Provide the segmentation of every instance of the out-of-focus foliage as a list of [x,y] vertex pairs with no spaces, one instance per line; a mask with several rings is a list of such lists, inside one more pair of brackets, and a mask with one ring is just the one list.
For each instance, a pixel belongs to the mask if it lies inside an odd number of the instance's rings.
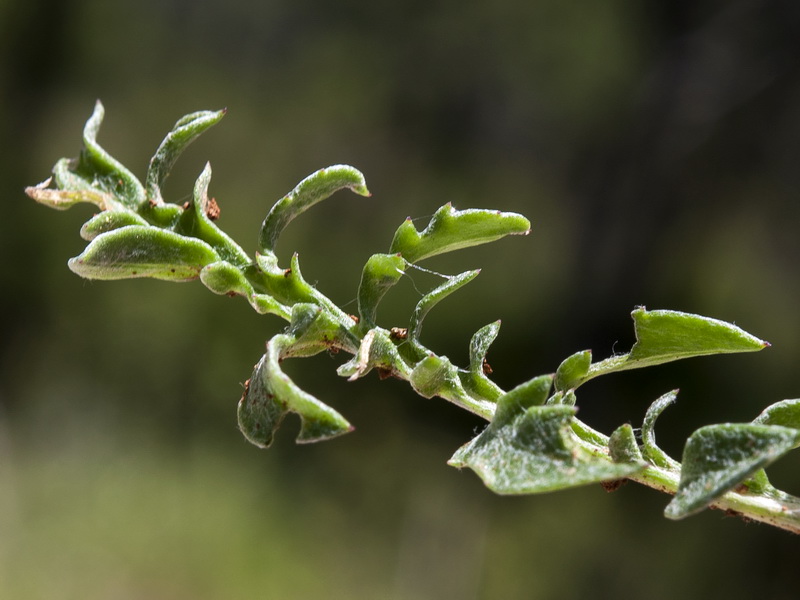
[[[93,285],[73,277],[62,260],[84,247],[75,233],[87,214],[53,215],[28,201],[21,189],[71,153],[87,108],[98,96],[118,116],[103,132],[124,164],[144,164],[166,128],[188,109],[227,106],[226,124],[187,150],[164,192],[182,197],[210,158],[223,226],[238,241],[257,240],[258,221],[274,198],[321,164],[350,163],[369,175],[374,212],[347,226],[360,231],[364,246],[345,246],[351,230],[329,234],[330,219],[347,204],[319,208],[285,231],[281,247],[301,250],[305,277],[354,307],[361,266],[406,215],[428,215],[445,202],[522,212],[531,218],[535,233],[524,243],[480,251],[482,276],[461,292],[465,315],[430,314],[424,338],[466,364],[469,332],[502,317],[503,331],[488,357],[498,381],[512,387],[533,373],[556,370],[558,359],[581,347],[603,356],[633,341],[620,338],[632,306],[669,307],[736,321],[774,345],[756,357],[707,359],[587,385],[580,417],[599,427],[641,421],[651,400],[681,382],[681,401],[661,418],[659,444],[675,457],[687,433],[712,421],[748,421],[767,403],[798,396],[794,367],[800,354],[798,209],[800,132],[800,7],[793,1],[559,3],[502,0],[490,3],[86,1],[0,3],[0,131],[5,151],[0,163],[3,345],[0,357],[0,504],[0,596],[249,598],[269,584],[282,597],[572,597],[626,595],[647,581],[651,599],[700,594],[791,598],[795,574],[792,537],[709,513],[681,523],[653,522],[664,497],[628,485],[606,501],[600,489],[532,499],[489,498],[480,485],[443,464],[476,423],[386,381],[302,380],[303,388],[345,395],[355,434],[318,448],[296,448],[279,435],[275,454],[260,455],[241,441],[227,400],[277,326],[240,304],[190,288],[143,281]],[[419,300],[411,276],[398,284],[399,301],[381,306],[381,319],[404,318]],[[504,292],[506,263],[530,269],[513,298]],[[430,268],[454,272],[476,266],[475,256],[433,259]],[[380,424],[428,410],[431,431]],[[581,315],[573,336],[552,337],[568,313]],[[334,469],[349,483],[339,487],[325,474]],[[131,361],[148,364],[135,378],[128,374]],[[219,422],[230,422],[228,435],[218,440]],[[581,572],[565,582],[564,565]],[[547,354],[533,339],[549,338]],[[418,456],[400,468],[397,456]],[[729,415],[716,412],[724,396]],[[796,481],[791,463],[783,480]]]

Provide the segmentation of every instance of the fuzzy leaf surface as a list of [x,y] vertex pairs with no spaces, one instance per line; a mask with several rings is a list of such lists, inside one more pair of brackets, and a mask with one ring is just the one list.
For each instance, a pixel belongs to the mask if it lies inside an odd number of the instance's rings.
[[302,390],[280,369],[280,361],[296,341],[294,337],[286,334],[280,334],[273,337],[267,344],[266,352],[257,365],[240,401],[237,412],[240,429],[246,438],[256,446],[267,448],[272,442],[275,432],[288,412],[293,412],[299,415],[301,420],[301,430],[297,438],[297,443],[309,443],[323,440],[347,433],[354,428],[336,411]]
[[326,199],[341,189],[348,189],[362,196],[370,196],[364,177],[361,172],[351,166],[343,165],[334,165],[317,171],[300,182],[292,191],[277,202],[269,212],[262,225],[259,240],[259,252],[274,251],[278,238],[285,227],[297,216],[315,204]]
[[175,162],[192,141],[209,128],[219,122],[225,114],[225,110],[217,111],[200,111],[185,115],[177,121],[170,132],[161,143],[151,159],[145,179],[145,185],[149,199],[155,202],[162,202],[161,187],[168,176]]
[[684,449],[679,489],[665,510],[665,516],[672,519],[680,519],[700,511],[713,501],[742,483],[793,448],[800,440],[800,430],[773,425],[741,424],[718,424],[700,428],[689,437]]
[[456,452],[449,462],[452,466],[472,468],[490,489],[501,494],[528,494],[548,492],[588,484],[625,478],[641,470],[643,465],[618,463],[593,455],[579,446],[575,440],[571,425],[575,412],[575,407],[560,405],[542,405],[546,397],[542,392],[543,386],[533,385],[528,394],[515,398],[502,397],[498,402],[497,416],[483,432]]
[[110,280],[144,277],[176,281],[188,281],[198,278],[202,268],[221,259],[206,242],[181,236],[173,232],[149,226],[130,225],[102,234],[95,238],[80,255],[69,260],[68,265],[71,270],[84,278]]

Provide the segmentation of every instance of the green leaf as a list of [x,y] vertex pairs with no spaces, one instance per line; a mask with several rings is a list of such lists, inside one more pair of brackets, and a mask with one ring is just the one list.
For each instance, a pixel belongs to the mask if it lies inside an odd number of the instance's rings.
[[587,377],[591,363],[592,354],[590,350],[586,350],[573,354],[562,362],[557,369],[555,377],[555,387],[557,391],[565,391],[576,388]]
[[584,449],[577,442],[570,428],[576,408],[562,405],[550,406],[535,404],[526,408],[523,401],[518,411],[498,420],[493,420],[486,430],[456,452],[449,462],[452,466],[472,468],[490,489],[501,494],[527,494],[548,492],[588,484],[622,479],[640,471],[644,465],[611,462],[608,458],[595,455]]
[[95,238],[79,256],[69,260],[68,266],[74,272],[84,278],[109,280],[145,277],[176,281],[195,280],[206,265],[219,261],[219,257],[209,245],[201,241],[183,237],[175,233],[148,226],[131,225],[102,234]]
[[424,296],[417,304],[411,318],[408,332],[410,340],[414,343],[418,342],[421,333],[422,323],[430,310],[442,300],[474,279],[480,273],[480,269],[465,272],[455,276],[450,277],[442,284],[438,286]]
[[761,412],[752,423],[766,425],[778,425],[791,428],[800,429],[800,399],[791,399],[778,402],[769,406]]
[[755,337],[736,326],[723,321],[692,314],[666,310],[647,311],[644,307],[639,307],[632,312],[637,340],[629,354],[613,357],[591,365],[586,376],[573,382],[576,387],[595,377],[620,371],[651,366],[682,359],[708,355],[760,351],[770,344]]
[[93,217],[81,227],[80,234],[83,239],[90,241],[103,233],[131,225],[149,226],[147,221],[134,212],[127,210],[106,210]]
[[[92,203],[103,211],[124,211],[136,214],[129,210],[110,193],[97,187],[96,182],[76,174],[72,169],[74,161],[65,158],[58,160],[53,169],[53,177],[35,186],[27,187],[25,191],[27,195],[41,204],[59,210],[66,210],[79,203]],[[51,183],[55,183],[55,189],[50,188]]]
[[654,432],[655,423],[658,418],[665,409],[676,401],[678,391],[674,390],[658,398],[648,409],[646,413],[642,428],[642,441],[641,452],[644,457],[655,466],[668,469],[676,470],[680,468],[680,464],[663,451],[656,443],[655,430]]
[[390,288],[394,286],[403,275],[406,267],[406,262],[399,254],[375,254],[368,259],[363,269],[358,291],[358,310],[363,329],[373,329],[376,325],[377,307]]
[[406,260],[413,263],[435,255],[494,241],[511,234],[528,234],[530,230],[530,222],[524,217],[515,213],[476,209],[458,211],[449,203],[436,211],[429,224],[421,233],[417,230],[410,218],[401,225],[396,232],[390,248],[390,253],[401,253]]
[[646,465],[640,450],[633,430],[630,424],[624,424],[616,429],[611,435],[608,443],[609,453],[613,461],[619,463],[639,463]]
[[424,398],[430,398],[437,396],[456,402],[468,396],[462,385],[457,370],[447,357],[430,355],[415,365],[409,380],[415,391]]
[[98,99],[93,113],[87,122],[84,129],[84,147],[74,172],[84,178],[92,181],[92,187],[119,199],[127,208],[135,209],[145,201],[146,197],[144,187],[134,175],[100,146],[97,141],[97,136],[104,117],[104,107]]
[[259,447],[266,448],[271,444],[276,430],[288,412],[293,412],[299,415],[301,420],[301,429],[296,441],[301,444],[324,440],[352,431],[352,426],[336,411],[302,390],[280,369],[280,361],[296,341],[294,337],[286,334],[280,334],[273,337],[267,344],[267,351],[257,365],[251,378],[245,386],[245,391],[238,405],[238,420],[241,431],[249,441]]
[[262,254],[268,251],[274,251],[277,240],[284,228],[297,216],[315,204],[329,197],[337,191],[343,189],[349,189],[362,196],[369,196],[363,175],[355,168],[345,165],[335,165],[317,171],[300,182],[293,190],[274,205],[263,222],[259,238],[259,250]]
[[208,196],[208,189],[212,173],[210,165],[208,162],[197,180],[194,188],[193,199],[182,213],[180,218],[175,227],[176,233],[196,238],[204,241],[212,247],[223,260],[240,267],[248,266],[252,261],[242,248],[216,226],[212,220],[217,218],[219,208],[215,201]]
[[768,343],[755,337],[736,326],[726,322],[696,315],[666,310],[647,311],[643,308],[637,308],[632,314],[635,324],[637,340],[631,351],[629,360],[648,364],[656,364],[684,358],[706,355],[757,351],[769,346]]
[[373,328],[367,332],[361,342],[357,352],[351,360],[340,366],[337,370],[338,376],[347,377],[349,381],[353,381],[364,376],[374,368],[378,369],[382,376],[396,375],[404,379],[411,378],[411,370],[400,355],[388,332],[380,328]]
[[469,350],[470,367],[468,373],[461,377],[464,388],[473,396],[495,401],[505,392],[486,376],[490,369],[486,360],[489,347],[496,338],[502,321],[498,320],[483,327],[474,334],[471,340]]
[[161,143],[151,159],[145,179],[145,184],[148,198],[151,202],[158,203],[163,202],[161,187],[168,176],[177,159],[190,143],[206,130],[220,121],[226,113],[225,109],[218,111],[201,111],[188,114],[177,121],[170,132]]
[[700,511],[729,491],[733,489],[793,448],[800,440],[800,430],[772,425],[742,424],[720,424],[703,427],[694,432],[687,441],[684,451],[679,489],[665,510],[665,516],[672,519],[680,519]]
[[543,405],[546,401],[552,387],[553,377],[549,375],[542,375],[521,384],[504,394],[497,402],[497,408],[492,421],[497,426],[501,426],[509,421],[529,407]]

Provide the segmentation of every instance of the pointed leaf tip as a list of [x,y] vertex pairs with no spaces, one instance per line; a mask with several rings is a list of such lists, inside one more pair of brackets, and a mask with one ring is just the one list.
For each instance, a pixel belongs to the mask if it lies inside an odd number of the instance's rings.
[[680,519],[700,511],[720,497],[746,480],[793,448],[800,440],[800,430],[774,425],[744,424],[719,424],[703,427],[694,432],[687,441],[684,451],[679,489],[665,510],[665,516],[672,519]]

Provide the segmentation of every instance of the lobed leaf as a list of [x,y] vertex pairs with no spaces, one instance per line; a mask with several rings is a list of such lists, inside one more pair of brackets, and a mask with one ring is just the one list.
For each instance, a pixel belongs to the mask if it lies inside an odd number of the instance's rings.
[[335,165],[317,171],[300,182],[292,191],[277,202],[272,208],[263,222],[259,237],[259,250],[262,254],[267,251],[274,251],[277,240],[284,228],[297,216],[315,204],[329,197],[337,191],[344,189],[349,189],[358,194],[364,196],[370,195],[361,172],[351,166],[343,165]]
[[401,253],[408,262],[413,263],[435,255],[494,241],[513,234],[528,234],[530,230],[530,222],[521,215],[514,213],[477,209],[457,210],[449,203],[436,211],[429,224],[422,232],[418,231],[409,217],[396,231],[390,249],[390,253]]
[[252,444],[266,449],[272,443],[275,432],[288,412],[293,412],[299,415],[301,420],[301,429],[296,441],[301,444],[325,440],[352,431],[352,427],[338,412],[324,404],[298,387],[280,368],[280,361],[289,351],[296,341],[294,337],[286,334],[280,334],[273,337],[267,344],[266,352],[255,368],[252,376],[245,386],[245,391],[239,403],[237,412],[240,430]]
[[773,425],[745,424],[718,424],[700,428],[690,436],[684,449],[679,489],[665,510],[665,516],[672,519],[680,519],[700,511],[724,494],[733,489],[793,448],[800,440],[800,433],[797,429]]
[[[456,452],[449,462],[452,466],[472,468],[490,489],[501,494],[527,494],[548,492],[588,484],[622,479],[640,471],[644,465],[613,462],[607,458],[591,454],[576,442],[571,426],[576,408],[557,404],[553,406],[536,404],[526,407],[523,401],[516,412],[509,410],[504,418],[493,420],[486,430]],[[502,397],[498,403],[498,413],[505,402]],[[539,400],[537,391],[535,402]]]

